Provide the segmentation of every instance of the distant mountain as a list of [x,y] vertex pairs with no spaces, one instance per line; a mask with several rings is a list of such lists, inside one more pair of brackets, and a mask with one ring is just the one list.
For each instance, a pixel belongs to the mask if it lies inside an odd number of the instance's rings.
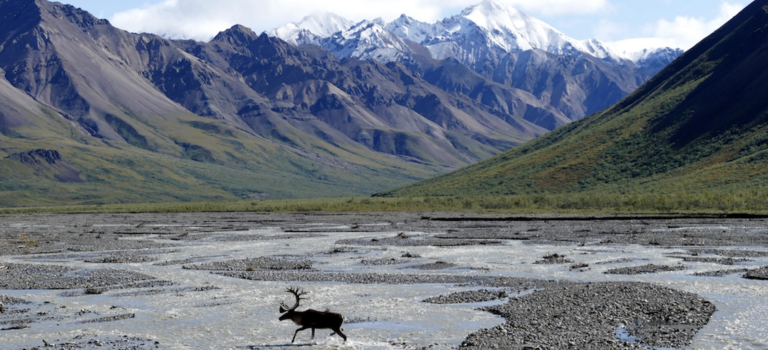
[[[506,86],[522,90],[535,96],[539,105],[551,106],[565,116],[565,119],[526,119],[550,130],[604,109],[626,96],[680,55],[683,51],[667,48],[648,50],[638,53],[615,53],[598,40],[574,40],[547,24],[497,0],[485,0],[478,4],[467,8],[459,14],[433,24],[424,23],[404,15],[390,23],[384,23],[380,20],[364,21],[346,28],[330,25],[324,26],[322,30],[314,29],[311,23],[322,22],[330,15],[324,14],[307,17],[302,23],[291,25],[313,33],[313,40],[295,41],[292,32],[280,29],[268,33],[298,45],[311,44],[320,45],[341,58],[355,58],[385,62],[401,62],[417,73],[423,73],[424,61],[451,59],[467,66],[485,78]],[[345,22],[335,15],[334,24]]]
[[355,23],[335,14],[324,12],[315,12],[297,23],[290,23],[268,32],[268,35],[279,38],[293,45],[318,44],[321,39],[329,37],[338,32],[345,31],[355,25]]
[[631,58],[636,64],[638,68],[656,69],[660,67],[665,67],[684,53],[684,51],[680,49],[664,48],[658,49],[646,49],[632,54]]
[[[0,205],[113,203],[145,201],[306,197],[363,195],[420,179],[482,160],[549,131],[530,120],[563,120],[563,114],[520,89],[498,84],[453,61],[420,60],[421,70],[417,72],[398,62],[383,63],[373,60],[342,59],[315,45],[295,46],[241,26],[234,26],[207,42],[167,40],[156,35],[127,33],[75,7],[41,0],[0,0],[0,194]],[[345,41],[365,41],[381,33],[381,22],[372,22],[341,33]],[[327,14],[322,20],[308,19],[300,24],[322,35],[347,23]]]
[[[250,107],[240,107],[239,117],[249,120],[254,113],[260,124],[252,128],[267,137],[277,132],[287,135],[297,134],[299,130],[337,145],[363,147],[407,160],[440,166],[455,166],[477,161],[523,141],[542,134],[547,131],[506,110],[502,110],[470,96],[448,92],[432,84],[397,63],[384,64],[374,61],[342,60],[316,47],[294,47],[281,40],[254,33],[246,28],[237,26],[220,34],[209,43],[189,43],[185,51],[211,62],[227,62],[226,68],[236,71],[250,88],[274,103],[270,109],[261,107],[252,112]],[[527,96],[525,92],[499,86],[500,99],[511,106]],[[298,144],[308,136],[288,138]],[[553,112],[543,108],[539,114],[545,116]],[[279,126],[287,123],[292,129],[283,131]],[[185,106],[192,111],[197,109],[193,103]]]
[[725,25],[687,52],[634,93],[606,111],[567,126],[534,141],[462,170],[382,194],[396,196],[517,194],[524,193],[613,192],[684,193],[748,191],[763,188],[768,181],[768,102],[768,71],[763,67],[768,60],[768,0],[756,0]]
[[[485,0],[479,4],[468,8],[460,14],[443,20],[433,26],[432,31],[422,43],[431,50],[435,59],[453,57],[471,66],[475,66],[488,59],[498,59],[511,52],[519,52],[537,50],[560,56],[571,56],[585,53],[600,59],[613,59],[618,61],[621,59],[596,40],[578,41],[568,37],[542,21],[527,15],[506,4],[496,0]],[[424,25],[412,22],[418,28]]]
[[430,53],[422,46],[415,42],[402,38],[387,30],[379,23],[367,21],[363,21],[346,30],[338,32],[320,40],[318,44],[333,53],[336,57],[345,58],[353,58],[365,60],[373,60],[386,63],[393,62],[405,62],[416,56],[430,57]]

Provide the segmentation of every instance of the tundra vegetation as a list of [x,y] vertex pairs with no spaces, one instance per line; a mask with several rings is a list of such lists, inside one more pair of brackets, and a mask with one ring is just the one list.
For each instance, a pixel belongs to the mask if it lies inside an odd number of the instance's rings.
[[299,199],[269,200],[192,202],[188,203],[162,203],[41,207],[11,208],[0,209],[0,214],[71,213],[172,213],[195,212],[343,212],[361,213],[368,212],[421,212],[440,211],[509,214],[559,213],[564,214],[662,214],[666,213],[716,215],[731,214],[743,214],[768,215],[768,189],[756,188],[734,191],[705,191],[694,193],[671,193],[667,194],[645,193],[609,193],[597,192],[554,194],[550,193],[498,196],[448,196],[387,198],[383,197],[361,198]]

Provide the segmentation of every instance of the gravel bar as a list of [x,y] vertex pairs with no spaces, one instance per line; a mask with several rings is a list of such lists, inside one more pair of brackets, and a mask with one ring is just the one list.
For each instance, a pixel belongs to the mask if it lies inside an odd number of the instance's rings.
[[648,264],[648,265],[629,267],[619,268],[608,270],[603,273],[607,274],[634,275],[643,274],[647,274],[663,272],[679,271],[687,269],[686,267],[681,265],[675,266]]
[[754,260],[742,258],[730,258],[732,257],[725,258],[703,257],[682,257],[683,261],[688,262],[696,262],[711,263],[723,265],[735,265],[739,263],[752,261]]
[[504,299],[508,297],[506,291],[492,290],[482,289],[482,290],[458,292],[425,299],[422,302],[436,304],[451,304],[474,303],[485,302]]
[[368,273],[335,273],[312,271],[252,271],[250,272],[215,272],[220,275],[230,277],[256,281],[314,282],[335,282],[357,284],[401,284],[405,285],[418,284],[468,284],[489,287],[508,287],[523,290],[545,288],[549,286],[564,284],[571,284],[570,282],[548,281],[524,278],[477,276],[441,275],[417,274],[390,274]]
[[[461,345],[461,349],[644,349],[650,347],[678,348],[689,345],[698,331],[705,326],[716,309],[713,304],[693,294],[645,283],[620,282],[616,283],[595,283],[552,287],[518,298],[511,298],[508,304],[484,309],[507,319],[506,324],[490,329],[485,329],[471,335]],[[630,336],[641,340],[635,343],[621,342],[616,336],[618,331],[626,332]]]
[[97,270],[75,269],[53,265],[8,264],[0,275],[0,289],[17,290],[52,290],[75,289],[92,287],[137,286],[145,286],[157,284],[164,284],[165,281],[158,281],[154,277],[130,271],[115,269],[101,269]]
[[220,271],[238,271],[261,270],[307,270],[312,269],[312,262],[305,259],[292,259],[265,257],[256,258],[207,263],[203,264],[187,266],[183,266],[184,269],[193,270]]
[[728,275],[737,274],[742,274],[746,273],[750,271],[750,269],[743,268],[745,269],[735,269],[719,270],[709,271],[694,273],[693,276],[708,277],[723,277]]
[[535,264],[571,264],[574,262],[566,258],[566,256],[557,254],[550,254],[543,257],[543,259],[535,262],[533,263]]
[[748,271],[744,276],[744,278],[748,279],[759,280],[768,280],[768,266],[764,267],[762,267],[758,269]]
[[387,237],[368,239],[349,239],[336,241],[336,244],[341,245],[366,246],[384,246],[413,247],[429,246],[442,247],[468,246],[485,245],[501,245],[502,241],[496,240],[455,239],[446,239],[423,235],[409,235],[401,233],[393,237]]

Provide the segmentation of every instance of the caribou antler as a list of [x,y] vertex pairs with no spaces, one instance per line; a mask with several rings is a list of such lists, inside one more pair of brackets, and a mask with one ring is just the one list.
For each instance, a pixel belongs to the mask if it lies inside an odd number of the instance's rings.
[[283,302],[281,302],[280,307],[280,312],[283,313],[290,311],[294,311],[295,309],[299,307],[301,300],[307,300],[303,298],[301,298],[309,293],[296,287],[291,287],[286,290],[286,292],[293,294],[296,300],[295,304],[291,307],[289,307]]
[[344,322],[344,317],[340,314],[327,311],[318,311],[310,309],[303,311],[296,311],[300,304],[301,300],[307,300],[302,297],[309,293],[297,287],[289,287],[286,291],[294,296],[296,300],[295,304],[290,308],[283,302],[280,303],[280,313],[282,314],[279,318],[280,321],[289,320],[301,327],[295,331],[292,341],[293,344],[298,333],[303,330],[312,329],[312,338],[314,339],[316,329],[330,329],[334,331],[331,335],[337,334],[346,341],[348,337],[343,333],[341,328]]

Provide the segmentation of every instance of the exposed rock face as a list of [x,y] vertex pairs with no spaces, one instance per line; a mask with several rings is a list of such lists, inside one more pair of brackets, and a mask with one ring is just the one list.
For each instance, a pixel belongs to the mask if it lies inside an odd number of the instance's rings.
[[49,150],[37,149],[39,150],[32,151],[25,153],[19,153],[9,156],[9,158],[19,161],[24,164],[37,165],[43,165],[43,161],[44,162],[50,165],[55,165],[57,162],[62,160],[61,156],[58,151],[54,150]]
[[61,182],[83,182],[81,174],[70,165],[64,161],[60,153],[55,150],[49,150],[39,149],[30,152],[11,154],[8,158],[19,162],[41,173],[49,173],[57,180]]

